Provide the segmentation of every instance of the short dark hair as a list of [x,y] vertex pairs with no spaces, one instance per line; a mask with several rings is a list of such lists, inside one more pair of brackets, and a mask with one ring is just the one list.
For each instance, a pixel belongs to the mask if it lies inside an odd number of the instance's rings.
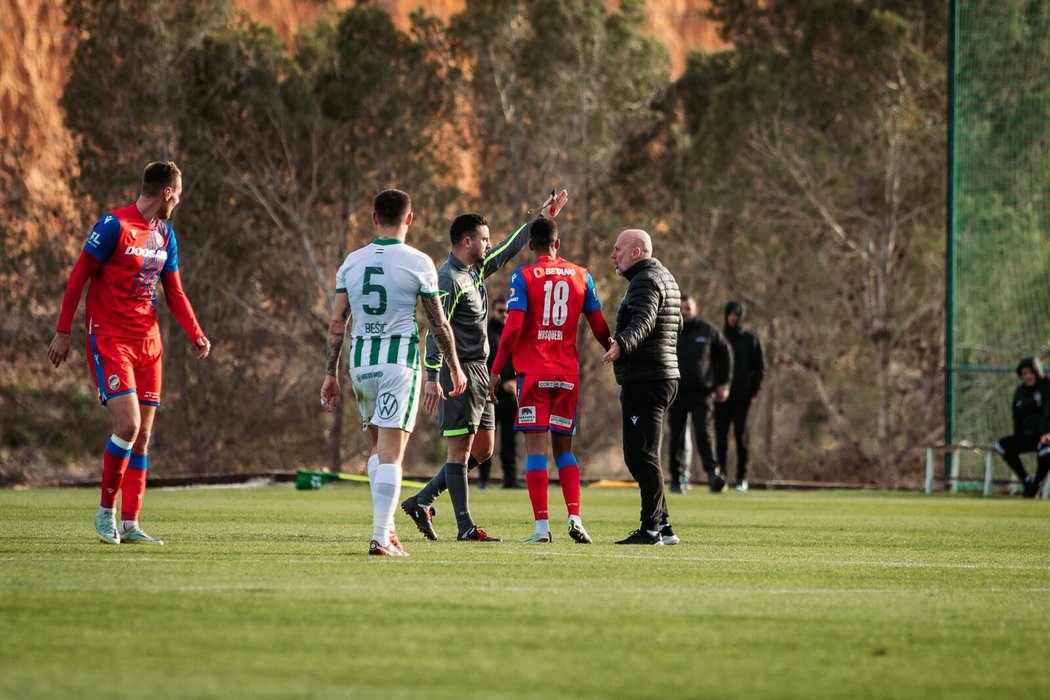
[[468,213],[457,216],[452,223],[450,229],[450,239],[453,246],[457,245],[462,239],[475,233],[480,226],[488,225],[489,223],[485,216],[479,213]]
[[557,225],[553,219],[541,216],[532,223],[530,230],[530,241],[535,247],[546,249],[550,247],[558,238],[558,234]]
[[173,161],[156,161],[147,165],[144,171],[142,179],[141,192],[146,195],[154,195],[158,194],[168,187],[174,187],[181,176],[181,172]]
[[691,301],[695,300],[694,299],[694,298],[691,294],[687,293],[683,293],[681,296],[681,302],[683,303]]
[[411,201],[409,196],[406,192],[396,189],[387,189],[376,195],[373,205],[379,224],[385,226],[394,226],[402,223],[411,209]]

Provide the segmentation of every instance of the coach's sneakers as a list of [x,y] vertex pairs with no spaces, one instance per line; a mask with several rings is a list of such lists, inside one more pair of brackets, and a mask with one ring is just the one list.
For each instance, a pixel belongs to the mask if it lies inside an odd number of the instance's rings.
[[661,527],[660,534],[663,545],[668,546],[676,545],[680,543],[680,538],[675,534],[671,525],[670,524],[666,524]]
[[720,468],[708,473],[708,484],[709,488],[712,493],[719,493],[724,489],[726,482]]
[[628,537],[614,543],[620,545],[650,545],[663,546],[664,542],[660,533],[652,534],[643,528],[633,531]]
[[475,526],[464,533],[460,534],[457,539],[460,541],[481,542],[502,542],[501,538],[489,536],[485,531]]
[[747,480],[741,480],[735,485],[734,489],[739,492],[746,492],[750,489]]
[[535,531],[534,533],[521,542],[525,544],[535,544],[548,543],[552,542],[552,536],[550,533],[543,535]]
[[121,542],[133,544],[145,544],[164,545],[163,541],[152,537],[147,534],[141,529],[137,523],[135,523],[121,530],[120,536]]
[[582,544],[592,544],[592,539],[584,528],[581,523],[569,522],[568,533],[570,537],[575,543]]
[[1039,488],[1033,477],[1030,475],[1025,477],[1023,484],[1023,498],[1035,498],[1038,493]]
[[431,521],[436,514],[434,507],[425,507],[418,504],[417,496],[412,496],[401,503],[402,510],[412,519],[420,533],[427,539],[434,541],[438,539],[437,534]]
[[408,555],[399,547],[395,547],[392,540],[390,544],[386,545],[381,544],[376,540],[371,540],[369,546],[368,554],[375,556],[392,556],[403,557]]
[[118,531],[116,520],[116,514],[114,509],[107,509],[100,507],[97,513],[95,523],[96,527],[96,531],[101,542],[108,544],[119,544],[121,540]]

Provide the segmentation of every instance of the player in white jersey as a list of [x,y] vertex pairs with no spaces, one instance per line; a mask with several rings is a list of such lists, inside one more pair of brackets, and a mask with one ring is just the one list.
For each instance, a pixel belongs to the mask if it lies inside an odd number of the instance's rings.
[[329,331],[325,379],[321,391],[321,406],[329,412],[342,400],[338,371],[348,320],[352,315],[351,344],[348,354],[350,374],[364,429],[370,432],[372,446],[367,465],[373,501],[373,534],[368,553],[374,555],[407,556],[395,532],[393,519],[400,492],[404,451],[415,421],[419,403],[420,369],[419,335],[415,315],[417,297],[421,299],[433,336],[451,362],[453,381],[452,396],[463,393],[467,381],[456,354],[453,336],[438,295],[437,271],[431,258],[404,242],[413,217],[409,195],[393,188],[376,195],[372,217],[378,235],[369,245],[349,253],[336,275],[336,291]]

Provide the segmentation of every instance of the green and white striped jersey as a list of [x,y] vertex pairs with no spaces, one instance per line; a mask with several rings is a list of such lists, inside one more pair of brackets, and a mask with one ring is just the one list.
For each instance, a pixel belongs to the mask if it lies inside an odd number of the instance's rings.
[[336,275],[336,293],[347,293],[352,314],[351,341],[348,353],[351,368],[387,363],[404,365],[415,370],[420,366],[419,334],[415,314],[418,295],[437,296],[439,292],[435,265],[427,255],[397,239],[375,239],[368,245],[352,252],[347,256]]

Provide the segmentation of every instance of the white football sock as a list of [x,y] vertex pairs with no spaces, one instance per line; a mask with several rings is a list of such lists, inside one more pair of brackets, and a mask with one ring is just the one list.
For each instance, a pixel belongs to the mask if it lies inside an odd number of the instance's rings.
[[547,536],[550,534],[549,519],[543,519],[541,520],[536,520],[536,531],[539,535],[543,536]]
[[122,533],[127,531],[133,528],[138,526],[137,520],[120,520],[120,529]]
[[578,515],[568,515],[568,522],[570,526],[574,523],[582,527],[582,518]]
[[376,467],[371,483],[373,506],[373,539],[382,545],[386,546],[390,544],[389,533],[391,532],[394,514],[399,501],[402,473],[402,466],[395,464],[380,464]]

